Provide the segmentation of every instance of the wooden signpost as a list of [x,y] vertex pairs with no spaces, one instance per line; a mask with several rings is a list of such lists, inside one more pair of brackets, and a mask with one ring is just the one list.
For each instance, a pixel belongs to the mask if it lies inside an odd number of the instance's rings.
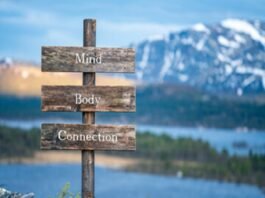
[[101,125],[75,124],[43,124],[42,127],[41,145],[41,149],[62,149],[81,150],[85,150],[89,149],[94,150],[135,150],[135,131],[134,126],[123,126]]
[[134,63],[135,53],[133,49],[129,48],[106,48],[84,47],[42,47],[42,71],[51,72],[134,72]]
[[42,47],[42,63],[41,67],[43,72],[83,72],[83,86],[42,86],[42,111],[58,111],[83,112],[83,124],[42,124],[41,131],[41,149],[52,150],[82,150],[82,198],[94,198],[94,150],[136,150],[136,142],[135,127],[130,125],[121,126],[107,125],[95,125],[95,112],[135,112],[136,108],[135,99],[136,101],[135,87],[129,86],[95,86],[95,72],[134,72],[135,68],[135,53],[133,49],[129,48],[96,48],[96,21],[91,19],[84,19],[84,36],[83,43],[84,47]]
[[42,86],[42,111],[70,111],[77,112],[75,111],[88,112],[94,112],[98,111],[103,112],[111,111],[116,112],[135,112],[135,88],[128,86]]

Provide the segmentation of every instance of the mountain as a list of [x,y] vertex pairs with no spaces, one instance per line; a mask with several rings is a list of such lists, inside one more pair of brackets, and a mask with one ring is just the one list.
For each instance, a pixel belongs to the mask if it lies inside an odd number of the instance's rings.
[[[6,95],[29,96],[39,96],[41,91],[41,85],[81,85],[82,81],[81,73],[66,73],[58,72],[60,73],[50,72],[41,72],[40,65],[29,62],[13,60],[10,58],[4,58],[0,60],[0,95]],[[134,83],[129,80],[119,77],[114,77],[99,75],[97,75],[96,80],[96,85],[130,85]]]
[[173,83],[190,85],[211,92],[225,92],[234,93],[240,95],[250,93],[260,93],[264,94],[265,88],[265,22],[256,20],[255,21],[238,19],[228,19],[215,24],[197,24],[190,28],[177,32],[169,33],[168,35],[151,38],[132,45],[136,50],[136,62],[137,70],[136,77],[138,81],[150,83]]

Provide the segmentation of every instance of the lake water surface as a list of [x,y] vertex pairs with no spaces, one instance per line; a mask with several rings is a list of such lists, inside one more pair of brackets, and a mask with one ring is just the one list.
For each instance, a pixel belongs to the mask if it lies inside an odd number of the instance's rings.
[[[95,182],[96,190],[96,197],[101,198],[177,198],[250,198],[264,198],[265,196],[259,188],[249,185],[228,183],[198,179],[183,178],[159,176],[150,175],[146,174],[130,173],[116,170],[112,170],[100,167],[96,167],[96,178]],[[71,190],[74,192],[80,192],[81,180],[81,172],[80,165],[73,165],[58,164],[54,165],[0,165],[0,185],[14,191],[25,192],[34,192],[37,198],[55,197],[61,187],[67,182],[71,182]]]
[[[254,131],[256,130],[248,131],[243,131],[223,129],[216,129],[198,128],[176,127],[163,126],[145,125],[137,125],[137,131],[141,132],[145,131],[149,131],[153,133],[158,134],[165,133],[173,137],[190,137],[194,139],[201,139],[208,142],[215,148],[219,151],[226,149],[231,155],[235,154],[240,155],[248,155],[250,150],[255,153],[265,154],[265,131]],[[80,121],[56,119],[48,120],[32,120],[28,121],[22,120],[0,120],[0,125],[6,125],[12,127],[17,127],[27,129],[34,127],[40,128],[41,123],[80,123]],[[234,145],[244,145],[238,147]]]

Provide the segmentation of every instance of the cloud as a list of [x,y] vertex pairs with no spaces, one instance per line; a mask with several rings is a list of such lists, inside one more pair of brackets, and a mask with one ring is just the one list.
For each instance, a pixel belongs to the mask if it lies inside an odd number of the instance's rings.
[[[0,24],[7,28],[6,31],[10,30],[10,34],[4,34],[5,39],[16,43],[10,52],[7,46],[3,45],[1,47],[2,54],[9,55],[15,52],[16,56],[20,55],[27,59],[29,58],[39,60],[39,51],[42,45],[51,45],[72,46],[82,45],[82,21],[86,13],[80,12],[71,15],[67,12],[57,11],[51,9],[47,6],[43,7],[39,5],[36,7],[24,4],[22,1],[5,1],[0,0]],[[102,16],[103,18],[97,17],[97,46],[120,47],[125,47],[134,42],[138,42],[153,35],[163,35],[173,31],[177,31],[183,28],[184,26],[171,23],[156,23],[149,20],[144,21],[140,18],[137,17],[133,19],[123,18],[121,22],[120,18],[116,20]],[[13,31],[14,28],[18,31]]]
[[136,43],[151,37],[152,36],[161,36],[166,35],[170,32],[179,31],[183,29],[188,26],[183,25],[171,24],[167,24],[148,22],[119,22],[102,20],[98,20],[97,22],[99,43],[100,46],[113,46],[118,47],[123,46],[123,47],[127,46],[132,43]]
[[0,4],[0,11],[2,11],[0,20],[0,23],[3,23],[11,25],[28,25],[36,27],[36,26],[41,27],[50,27],[58,25],[59,17],[53,13],[30,7],[25,7],[23,4],[15,3],[11,1],[1,1]]
[[149,22],[113,22],[107,21],[101,20],[103,21],[98,21],[98,26],[99,26],[110,31],[117,31],[125,33],[128,32],[141,32],[146,34],[147,32],[149,35],[158,34],[163,34],[167,33],[171,31],[178,31],[184,28],[185,27],[184,25],[170,24],[165,24]]
[[27,42],[31,44],[40,44],[40,43],[53,45],[52,43],[56,44],[60,44],[64,43],[69,44],[77,44],[78,42],[76,34],[76,29],[81,30],[81,26],[80,28],[75,28],[78,24],[74,21],[77,20],[73,17],[69,19],[65,16],[62,16],[49,11],[42,10],[27,6],[28,7],[24,7],[23,4],[15,3],[11,1],[0,1],[0,11],[2,11],[0,19],[0,23],[10,26],[16,27],[19,30],[27,29],[27,34],[24,34],[22,30],[19,37],[23,38],[21,42],[25,43]]
[[30,10],[26,12],[21,12],[15,15],[11,16],[1,16],[0,22],[3,23],[17,25],[26,25],[42,27],[48,27],[55,26],[55,23],[54,23],[56,20],[55,16],[54,16],[49,13],[38,11]]
[[14,10],[14,9],[18,10],[19,8],[14,2],[5,0],[1,0],[3,1],[0,1],[0,10],[3,11]]
[[[82,44],[82,37],[82,33],[79,34],[81,35],[70,32],[62,30],[54,29],[51,30],[48,30],[45,34],[43,38],[43,44],[46,45],[70,45],[77,46]],[[77,38],[80,37],[81,37],[81,38]]]
[[159,31],[164,30],[166,31],[174,29],[179,29],[180,27],[176,25],[172,24],[163,24],[144,22],[127,22],[129,23],[121,22],[116,22],[104,21],[100,21],[100,24],[105,27],[112,30],[117,30],[126,32],[127,31],[147,30],[152,31]]

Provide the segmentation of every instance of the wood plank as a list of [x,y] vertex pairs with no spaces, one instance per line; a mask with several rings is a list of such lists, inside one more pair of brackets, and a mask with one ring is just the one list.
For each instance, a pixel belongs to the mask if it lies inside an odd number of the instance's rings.
[[135,71],[135,53],[134,49],[130,48],[107,48],[85,47],[53,47],[44,46],[42,49],[42,61],[41,66],[43,72],[104,72],[126,72],[131,73]]
[[135,112],[135,87],[129,86],[73,86],[42,86],[42,96],[41,94],[42,102],[42,111],[58,111],[81,112]]
[[104,125],[82,124],[42,124],[41,131],[41,149],[52,150],[136,150],[136,146],[135,127],[130,125],[122,126]]

